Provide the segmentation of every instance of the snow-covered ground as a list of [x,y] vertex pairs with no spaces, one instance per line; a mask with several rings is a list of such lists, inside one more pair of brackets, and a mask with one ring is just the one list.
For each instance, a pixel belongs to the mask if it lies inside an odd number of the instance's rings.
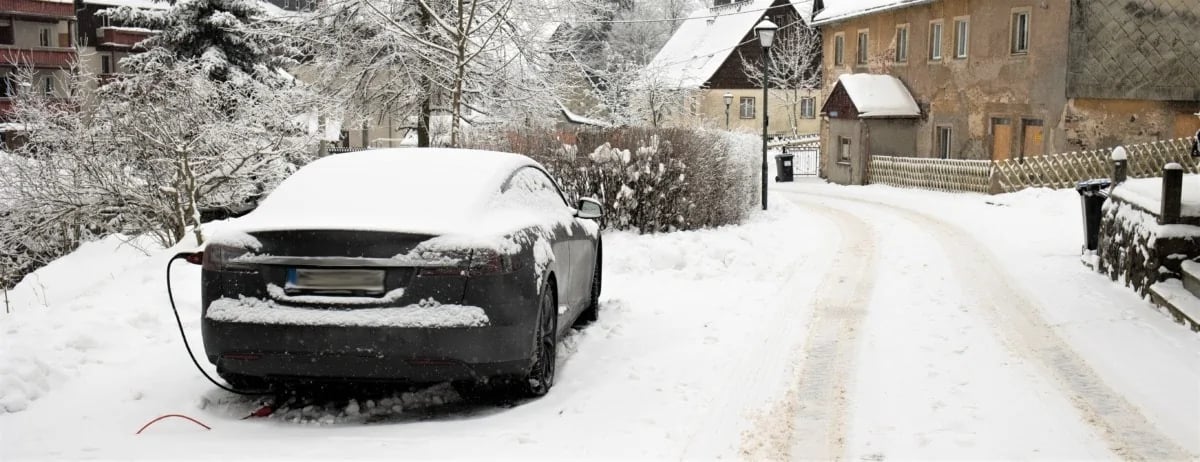
[[[955,195],[877,187],[842,187],[804,180],[774,187],[771,209],[742,226],[666,235],[605,234],[605,284],[600,322],[569,336],[560,356],[559,381],[547,397],[508,408],[464,404],[446,385],[390,396],[359,396],[327,402],[292,403],[266,419],[239,420],[260,402],[218,391],[195,372],[178,337],[163,288],[167,250],[145,254],[115,238],[93,243],[33,275],[9,295],[13,313],[0,316],[0,459],[331,458],[747,459],[834,458],[861,459],[1191,459],[1200,456],[1200,339],[1136,296],[1080,264],[1081,231],[1077,194],[1036,190],[1001,196]],[[191,341],[199,347],[197,269],[178,263],[173,279]],[[166,420],[134,436],[145,421],[169,413],[187,414],[212,427],[210,432],[182,419]]]

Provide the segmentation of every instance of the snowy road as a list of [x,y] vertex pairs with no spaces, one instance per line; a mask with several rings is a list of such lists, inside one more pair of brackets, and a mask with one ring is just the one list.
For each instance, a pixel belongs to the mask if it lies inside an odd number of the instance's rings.
[[[17,311],[0,320],[0,416],[0,459],[459,458],[482,459],[833,459],[856,460],[967,459],[1193,459],[1200,456],[1200,339],[1135,296],[1079,264],[1078,205],[1073,192],[1033,192],[993,197],[802,183],[774,186],[773,210],[739,227],[661,235],[607,234],[602,320],[567,339],[556,386],[548,397],[509,408],[466,405],[445,386],[394,396],[359,396],[325,402],[295,403],[268,419],[238,420],[259,402],[214,390],[190,368],[164,303],[161,272],[168,252],[145,257],[108,242],[82,249],[13,293]],[[214,427],[209,432],[182,421],[164,421],[139,436],[132,435],[144,422],[164,413],[185,413]],[[180,294],[192,341],[199,341],[195,289]],[[195,283],[197,272],[188,267],[174,277],[182,288]]]

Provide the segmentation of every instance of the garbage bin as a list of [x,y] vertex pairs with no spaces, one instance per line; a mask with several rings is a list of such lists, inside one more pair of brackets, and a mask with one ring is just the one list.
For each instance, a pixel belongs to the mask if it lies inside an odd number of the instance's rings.
[[1109,179],[1095,179],[1077,183],[1076,189],[1081,197],[1085,238],[1085,250],[1094,251],[1098,249],[1098,237],[1101,223],[1102,207],[1107,198],[1107,189],[1111,183]]
[[776,182],[793,182],[794,172],[793,167],[794,155],[785,150],[783,153],[775,155],[777,174],[775,178]]

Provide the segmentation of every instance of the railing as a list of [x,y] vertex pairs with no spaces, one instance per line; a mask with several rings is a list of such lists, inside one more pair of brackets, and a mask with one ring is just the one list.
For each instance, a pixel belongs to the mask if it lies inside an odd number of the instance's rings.
[[74,4],[71,2],[58,2],[31,0],[0,0],[0,14],[9,15],[47,17],[66,19],[71,19],[75,18]]
[[[1114,148],[1101,149],[997,161],[981,160],[959,160],[874,156],[870,160],[868,175],[870,183],[885,184],[894,186],[958,192],[998,193],[1012,192],[1035,187],[1057,189],[1075,187],[1077,183],[1094,178],[1109,178],[1112,174],[1111,154]],[[1186,173],[1198,173],[1197,163],[1190,155],[1192,141],[1189,137],[1124,146],[1128,157],[1127,176],[1137,178],[1162,176],[1163,166],[1172,163],[1180,164]]]
[[76,59],[76,52],[74,48],[53,47],[37,48],[23,48],[0,45],[0,65],[7,65],[30,66],[40,68],[67,68],[72,61]]
[[[1060,188],[1071,188],[1081,181],[1094,178],[1108,178],[1112,169],[1110,158],[1112,148],[1102,149],[1005,160],[995,162],[997,183],[1001,192],[1012,192],[1031,187]],[[1189,137],[1124,146],[1128,156],[1128,176],[1137,178],[1161,176],[1163,166],[1170,163],[1179,163],[1189,173],[1197,173],[1195,162],[1190,155],[1191,143]]]
[[103,46],[130,48],[157,32],[153,30],[134,28],[108,27],[102,27],[97,29],[97,37],[100,45]]

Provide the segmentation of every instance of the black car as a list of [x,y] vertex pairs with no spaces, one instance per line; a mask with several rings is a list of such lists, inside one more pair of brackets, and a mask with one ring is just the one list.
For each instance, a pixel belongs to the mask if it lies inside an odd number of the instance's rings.
[[573,207],[543,168],[533,160],[516,154],[452,149],[392,149],[343,154],[314,161],[287,179],[253,212],[214,231],[204,250],[202,280],[202,333],[207,356],[223,378],[238,389],[258,389],[333,382],[452,382],[471,390],[487,383],[524,396],[543,396],[553,384],[557,343],[571,325],[596,319],[601,282],[600,202],[584,198]]

